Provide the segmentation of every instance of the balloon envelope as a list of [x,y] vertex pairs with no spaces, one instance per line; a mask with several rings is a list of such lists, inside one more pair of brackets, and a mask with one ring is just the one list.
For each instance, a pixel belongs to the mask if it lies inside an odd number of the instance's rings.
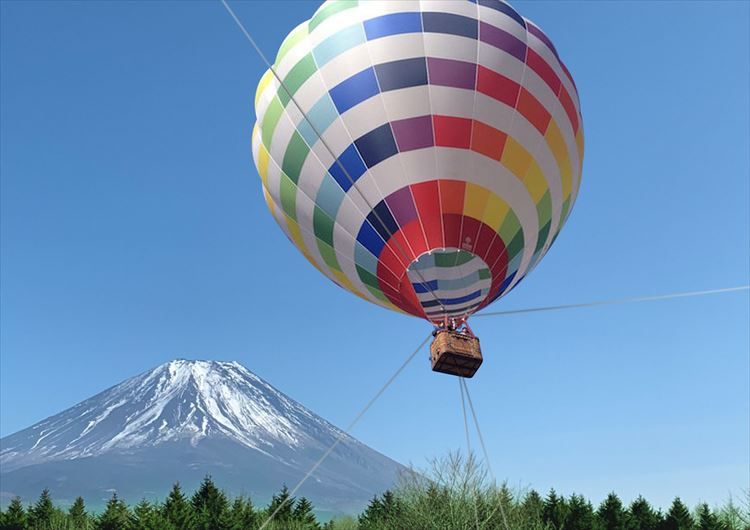
[[583,152],[582,122],[576,86],[547,35],[507,4],[496,0],[329,1],[291,32],[280,47],[272,70],[267,71],[258,85],[255,104],[257,120],[253,135],[253,153],[268,207],[289,238],[315,267],[337,284],[372,303],[434,321],[470,315],[509,292],[542,259],[570,214],[580,183]]

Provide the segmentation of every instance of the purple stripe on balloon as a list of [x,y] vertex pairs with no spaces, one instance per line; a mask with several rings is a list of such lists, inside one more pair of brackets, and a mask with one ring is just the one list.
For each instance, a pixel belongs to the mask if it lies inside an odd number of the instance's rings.
[[553,53],[558,60],[560,60],[556,49],[550,40],[542,30],[531,22],[526,25],[528,25],[528,31],[534,35],[542,41]]
[[393,121],[391,124],[399,151],[402,152],[414,150],[434,146],[434,140],[431,115],[423,116]]
[[411,221],[417,218],[417,211],[413,201],[409,186],[407,186],[391,194],[386,198],[386,202],[398,224],[403,227]]
[[456,60],[432,58],[427,58],[428,66],[429,84],[434,85],[447,86],[451,87],[469,89],[474,89],[475,85],[476,71],[476,64]]
[[506,52],[515,57],[521,61],[525,61],[526,49],[526,45],[520,40],[511,34],[501,29],[481,21],[480,26],[480,40]]

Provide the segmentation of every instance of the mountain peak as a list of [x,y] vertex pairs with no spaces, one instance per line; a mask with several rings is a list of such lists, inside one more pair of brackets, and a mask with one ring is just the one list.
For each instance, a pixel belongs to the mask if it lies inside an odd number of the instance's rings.
[[176,359],[126,380],[58,414],[0,440],[0,470],[3,488],[0,497],[19,495],[31,501],[43,484],[61,497],[82,495],[96,501],[107,497],[113,488],[125,499],[137,502],[147,491],[163,497],[176,479],[187,487],[196,486],[207,472],[231,490],[268,496],[283,483],[295,483],[340,436],[341,441],[300,492],[324,505],[360,509],[373,495],[391,486],[402,467],[341,431],[236,362]]
[[338,436],[339,430],[283,394],[237,362],[176,359],[125,381],[61,413],[5,439],[0,456],[0,463],[6,468],[13,468],[25,462],[37,463],[53,459],[68,459],[101,455],[113,451],[125,451],[138,447],[159,445],[170,441],[187,440],[194,446],[206,437],[227,438],[253,449],[269,454],[277,443],[296,448],[309,441],[309,432],[328,432],[330,438]]

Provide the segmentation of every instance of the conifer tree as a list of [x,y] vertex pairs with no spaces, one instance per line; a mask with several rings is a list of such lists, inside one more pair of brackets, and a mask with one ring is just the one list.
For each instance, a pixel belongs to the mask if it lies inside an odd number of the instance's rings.
[[228,529],[231,523],[228,502],[226,495],[216,487],[210,476],[207,475],[203,480],[199,488],[192,497],[191,502],[195,515],[195,528],[199,530],[224,530]]
[[532,528],[541,527],[543,524],[543,500],[537,491],[531,489],[524,497],[519,507],[519,517],[526,522],[527,527]]
[[590,502],[586,500],[583,496],[573,494],[567,504],[567,516],[564,524],[566,530],[589,530],[594,528],[595,520],[594,510]]
[[662,520],[660,513],[654,511],[648,502],[641,496],[640,496],[632,502],[626,517],[626,530],[658,530]]
[[29,525],[36,528],[47,528],[51,526],[52,520],[56,510],[50,495],[49,490],[45,488],[34,506],[29,511]]
[[375,496],[369,503],[365,510],[358,516],[358,522],[360,530],[368,530],[378,528],[384,520],[384,509],[383,504],[379,497]]
[[112,497],[108,500],[105,510],[101,515],[97,523],[97,530],[130,530],[133,528],[130,511],[125,503],[119,499],[116,493],[113,493]]
[[564,498],[557,495],[554,489],[551,489],[544,501],[542,513],[543,521],[555,529],[559,530],[564,527],[567,516],[567,507]]
[[320,527],[313,512],[313,505],[307,498],[301,497],[297,502],[293,512],[293,520],[301,525],[306,530],[318,530]]
[[701,503],[698,508],[696,517],[697,521],[696,529],[701,530],[724,530],[724,528],[716,514],[712,512],[707,503]]
[[290,493],[286,485],[284,485],[279,493],[273,496],[271,501],[266,510],[268,518],[269,517],[276,512],[273,520],[277,522],[287,522],[292,520],[295,498],[290,497]]
[[79,496],[75,500],[68,512],[68,518],[73,527],[77,529],[85,529],[89,527],[89,518],[85,508],[84,498]]
[[663,526],[664,530],[692,530],[694,527],[694,522],[689,510],[682,502],[679,497],[676,497],[673,502],[666,516]]
[[27,526],[27,514],[19,497],[14,497],[11,501],[6,512],[3,514],[2,525],[3,530],[24,530]]
[[194,515],[192,506],[188,502],[180,487],[179,482],[175,482],[168,496],[161,509],[162,519],[165,523],[176,529],[193,529]]
[[621,501],[613,491],[607,497],[600,506],[597,512],[598,517],[602,530],[624,530],[626,522],[626,514]]
[[253,529],[257,527],[261,521],[259,516],[255,510],[251,500],[238,495],[234,501],[231,510],[231,530],[240,530]]
[[172,525],[165,525],[157,508],[145,499],[143,499],[133,508],[133,519],[134,525],[137,530],[168,530],[164,527]]

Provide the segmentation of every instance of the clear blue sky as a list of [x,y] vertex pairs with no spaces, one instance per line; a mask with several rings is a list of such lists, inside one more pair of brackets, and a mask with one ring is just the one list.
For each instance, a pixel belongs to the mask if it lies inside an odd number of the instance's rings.
[[[288,242],[265,208],[250,151],[254,91],[264,66],[218,2],[2,2],[0,171],[2,175],[0,432],[6,436],[122,380],[175,357],[236,360],[340,427],[344,426],[429,331],[426,323],[372,306],[327,282]],[[581,194],[568,224],[541,265],[494,310],[747,284],[749,261],[749,4],[745,2],[517,2],[515,6],[549,33],[578,83],[582,102],[587,145]],[[514,485],[583,493],[597,502],[613,489],[628,500],[639,493],[664,506],[676,494],[690,502],[719,502],[747,487],[749,478],[750,352],[748,294],[743,292],[703,298],[476,320],[487,361],[470,386],[497,474]],[[464,444],[457,380],[430,372],[426,352],[413,363],[353,432],[360,439],[395,459],[416,464]],[[238,2],[236,11],[270,56],[288,31],[315,11],[315,2]]]

